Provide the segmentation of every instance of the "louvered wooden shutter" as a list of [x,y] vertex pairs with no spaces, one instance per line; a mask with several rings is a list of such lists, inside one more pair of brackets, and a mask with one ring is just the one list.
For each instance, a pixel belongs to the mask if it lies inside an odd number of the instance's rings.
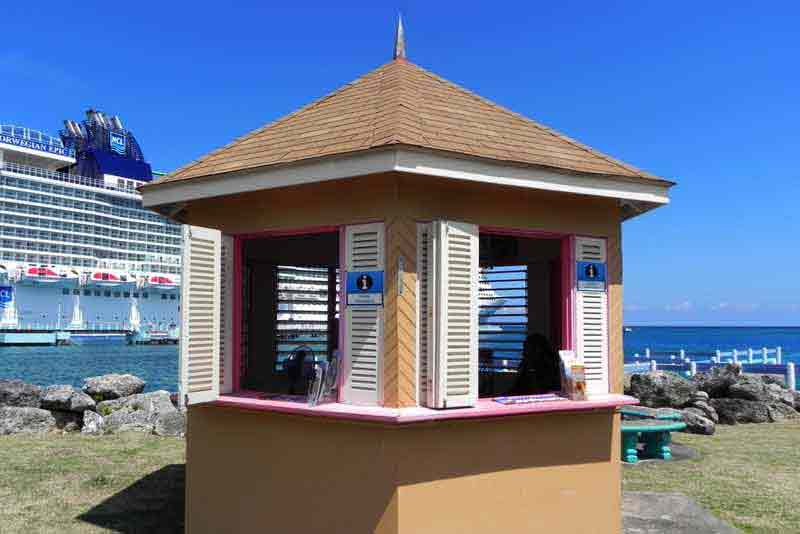
[[418,404],[427,407],[432,396],[430,392],[432,385],[430,379],[429,367],[430,319],[431,308],[430,303],[431,280],[429,255],[431,223],[418,223],[417,228],[417,341],[417,393]]
[[[582,290],[578,287],[576,299],[576,338],[578,354],[583,357],[586,373],[587,389],[590,394],[604,394],[609,392],[608,369],[608,299],[606,282],[603,289],[594,289]],[[575,256],[577,262],[590,262],[602,264],[606,264],[606,245],[604,239],[577,237],[575,241],[576,247]]]
[[183,229],[183,261],[181,321],[180,358],[181,391],[188,405],[216,400],[219,394],[220,348],[220,292],[221,236],[219,231],[186,225]]
[[[365,405],[379,405],[381,398],[381,362],[383,339],[383,307],[374,305],[364,306],[346,305],[345,343],[346,347],[345,370],[345,381],[343,393],[343,402]],[[385,267],[384,223],[347,226],[345,249],[346,258],[345,267],[348,272],[365,271],[383,271]]]
[[479,249],[478,226],[470,224],[446,221],[435,221],[432,225],[429,253],[431,276],[428,281],[433,290],[430,297],[428,335],[431,340],[428,372],[432,375],[432,399],[428,399],[429,406],[439,408],[467,407],[476,405],[478,394],[478,285],[479,279],[478,257]]
[[234,258],[234,241],[232,236],[222,234],[221,238],[220,287],[220,342],[219,383],[220,393],[230,393],[233,389],[233,357],[232,353],[233,345],[233,316]]

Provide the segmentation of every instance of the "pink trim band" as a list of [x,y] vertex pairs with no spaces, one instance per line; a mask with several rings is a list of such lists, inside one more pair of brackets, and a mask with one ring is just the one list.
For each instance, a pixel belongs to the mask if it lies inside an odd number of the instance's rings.
[[614,394],[593,396],[587,401],[573,401],[567,400],[527,404],[505,405],[497,403],[490,399],[481,399],[475,407],[462,409],[436,410],[421,407],[413,408],[389,408],[373,406],[359,406],[336,403],[326,404],[310,407],[303,401],[272,400],[259,398],[260,393],[244,392],[239,394],[222,396],[217,400],[207,405],[214,407],[226,407],[252,411],[258,411],[343,420],[401,425],[408,424],[452,420],[489,419],[503,417],[535,414],[576,413],[612,410],[622,406],[638,404],[638,400],[632,397]]

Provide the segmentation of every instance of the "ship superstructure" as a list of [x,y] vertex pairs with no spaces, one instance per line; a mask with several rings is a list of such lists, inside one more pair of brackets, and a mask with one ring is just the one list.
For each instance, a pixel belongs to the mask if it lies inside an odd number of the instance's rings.
[[178,322],[180,290],[181,234],[180,226],[142,207],[137,186],[152,179],[153,174],[134,136],[117,116],[108,116],[99,111],[89,110],[84,121],[64,120],[65,128],[56,136],[9,124],[0,124],[0,287],[11,293],[6,302],[0,302],[0,329],[61,329],[86,332],[130,330],[138,325],[156,329],[167,329]]

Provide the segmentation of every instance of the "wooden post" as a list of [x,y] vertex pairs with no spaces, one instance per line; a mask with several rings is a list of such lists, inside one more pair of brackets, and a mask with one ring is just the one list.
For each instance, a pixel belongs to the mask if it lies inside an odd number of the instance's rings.
[[650,360],[650,372],[656,372],[657,370],[657,362],[654,360]]
[[795,366],[794,362],[788,362],[786,365],[786,383],[789,390],[795,391],[796,388]]
[[695,376],[697,373],[697,362],[693,361],[689,361],[689,372],[690,376]]
[[782,347],[778,346],[777,348],[776,346],[776,362],[777,364],[781,364],[782,362]]

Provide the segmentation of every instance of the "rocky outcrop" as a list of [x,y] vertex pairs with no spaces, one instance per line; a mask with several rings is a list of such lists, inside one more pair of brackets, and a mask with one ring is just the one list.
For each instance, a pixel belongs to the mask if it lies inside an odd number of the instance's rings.
[[711,406],[717,411],[720,424],[757,423],[765,423],[770,421],[769,413],[767,405],[761,402],[751,400],[731,398],[715,398],[710,400]]
[[[689,433],[712,434],[717,424],[762,423],[783,421],[789,419],[800,418],[800,393],[786,389],[783,381],[771,375],[742,375],[740,365],[729,364],[722,367],[716,367],[702,373],[698,373],[689,381],[678,376],[663,372],[631,375],[630,387],[625,393],[638,397],[644,406],[668,406],[681,409]],[[657,410],[653,410],[647,417],[656,417]],[[686,382],[694,384],[694,389],[687,387]]]
[[133,430],[152,432],[162,435],[182,435],[185,427],[185,416],[175,408],[171,400],[169,392],[163,391],[139,394],[124,398],[101,402],[97,406],[97,411],[104,417],[103,426],[103,431],[107,433],[114,433]]
[[710,398],[724,398],[729,396],[728,391],[731,385],[735,384],[738,380],[741,374],[741,367],[734,364],[728,364],[722,367],[714,367],[707,371],[698,373],[692,378],[698,389],[708,394]]
[[41,387],[26,383],[20,380],[0,380],[0,406],[24,407],[39,408],[42,391]]
[[708,435],[714,435],[716,425],[714,421],[707,417],[705,413],[699,409],[694,407],[683,409],[683,419],[687,426],[686,431],[690,433]]
[[[132,375],[113,374],[85,379],[83,391],[68,385],[54,385],[43,389],[17,380],[0,380],[0,399],[8,405],[0,405],[0,434],[23,433],[36,433],[53,431],[70,432],[80,432],[90,435],[109,434],[130,431],[145,432],[163,436],[184,436],[186,424],[185,414],[177,409],[168,391],[142,392],[145,382]],[[106,400],[95,401],[93,397]]]
[[144,390],[145,382],[141,379],[133,375],[127,374],[109,374],[100,376],[87,378],[84,382],[82,390],[96,401],[101,401],[122,398],[140,393]]
[[56,429],[57,422],[51,412],[43,409],[33,407],[21,406],[5,406],[0,408],[0,435],[17,434],[23,433],[30,434],[46,433]]
[[697,384],[673,373],[658,371],[642,374],[635,374],[631,376],[630,388],[625,392],[639,399],[643,406],[655,408],[667,407],[672,408],[682,408],[689,403],[698,388]]
[[95,401],[87,394],[69,385],[53,385],[44,389],[41,400],[41,407],[45,409],[52,410],[81,413],[87,410],[93,410],[95,407]]

